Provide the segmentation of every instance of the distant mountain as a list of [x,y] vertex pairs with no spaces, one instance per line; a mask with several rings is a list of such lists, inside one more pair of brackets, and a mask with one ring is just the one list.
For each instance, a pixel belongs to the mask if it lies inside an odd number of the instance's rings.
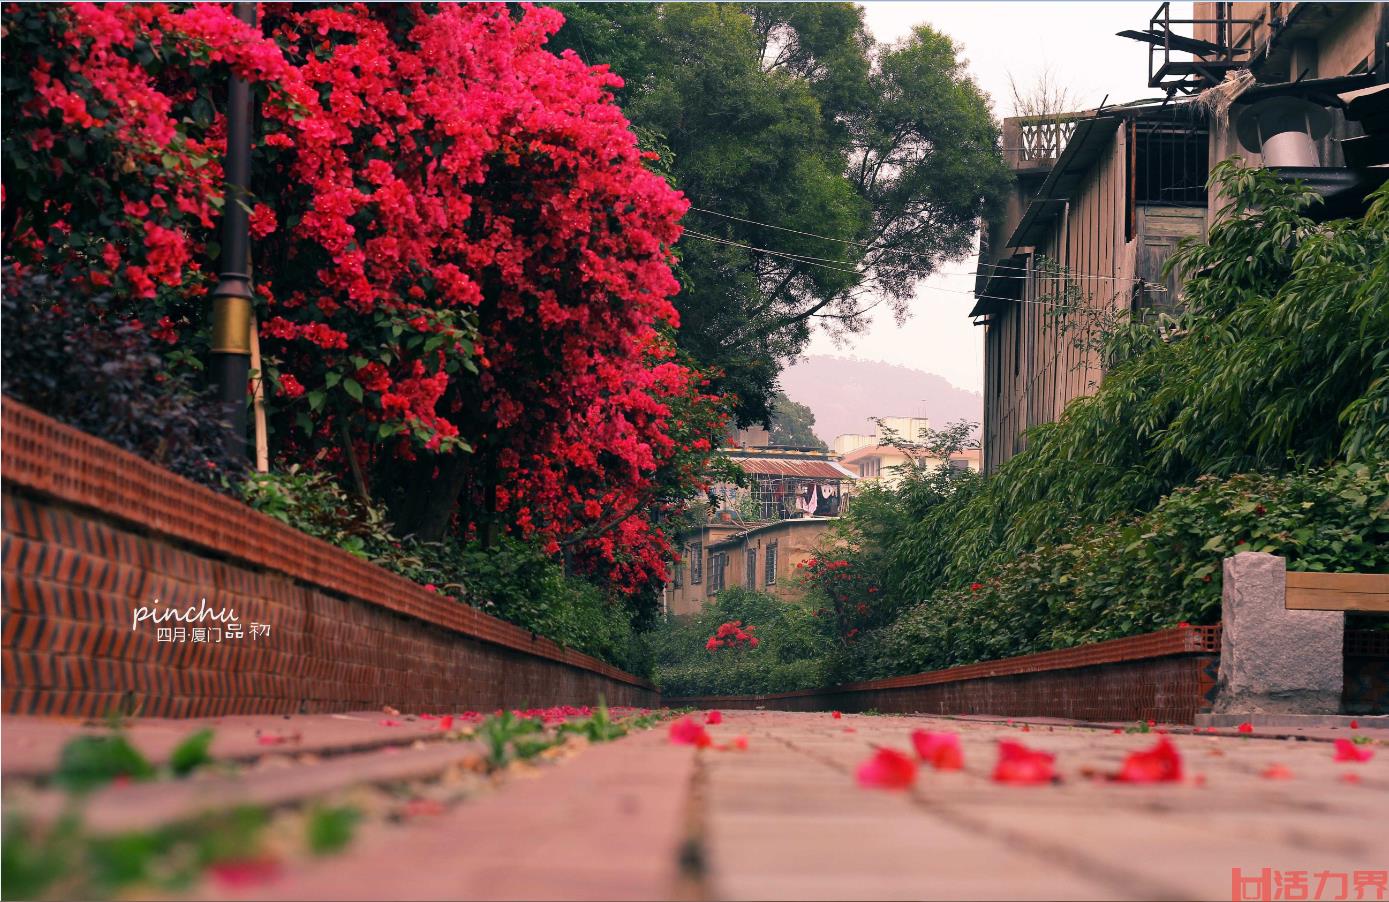
[[780,383],[789,399],[809,407],[815,416],[814,433],[830,445],[837,434],[873,432],[868,417],[907,416],[926,416],[934,429],[964,418],[979,423],[982,419],[983,398],[981,394],[958,388],[939,375],[891,363],[828,355],[812,355],[798,360],[781,372]]

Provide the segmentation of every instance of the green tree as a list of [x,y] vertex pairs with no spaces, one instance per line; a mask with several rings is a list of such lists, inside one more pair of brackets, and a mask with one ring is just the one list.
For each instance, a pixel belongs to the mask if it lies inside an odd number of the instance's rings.
[[780,363],[804,349],[816,323],[836,333],[864,329],[867,309],[886,303],[902,319],[917,282],[945,262],[970,252],[979,216],[998,200],[1008,179],[986,97],[969,78],[950,39],[922,25],[901,43],[880,46],[867,34],[861,9],[851,4],[671,4],[559,4],[569,21],[551,44],[557,51],[572,48],[591,63],[609,63],[625,80],[623,108],[650,145],[668,149],[668,174],[693,202],[681,244],[680,343],[695,359],[724,373],[717,388],[737,395],[739,423],[768,422]]
[[793,401],[782,392],[778,391],[773,397],[772,414],[769,430],[772,444],[793,447],[808,447],[827,450],[828,446],[814,433],[815,415],[808,406]]

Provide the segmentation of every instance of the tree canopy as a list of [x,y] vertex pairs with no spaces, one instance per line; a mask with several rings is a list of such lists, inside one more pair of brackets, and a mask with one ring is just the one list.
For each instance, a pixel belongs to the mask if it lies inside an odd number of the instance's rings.
[[815,415],[808,406],[791,400],[785,393],[778,391],[773,398],[770,434],[772,444],[793,447],[805,447],[827,449],[827,445],[814,431]]
[[557,52],[571,47],[591,64],[607,64],[626,81],[618,96],[634,126],[650,147],[665,152],[669,177],[691,202],[679,248],[678,343],[698,364],[721,371],[715,387],[736,395],[739,422],[767,421],[781,363],[806,347],[816,323],[835,332],[863,330],[868,310],[883,305],[904,319],[916,283],[944,263],[971,251],[979,217],[997,202],[1008,180],[987,98],[967,74],[952,40],[922,24],[898,44],[880,45],[866,32],[861,9],[851,4],[671,4],[558,4],[568,21],[549,45]]

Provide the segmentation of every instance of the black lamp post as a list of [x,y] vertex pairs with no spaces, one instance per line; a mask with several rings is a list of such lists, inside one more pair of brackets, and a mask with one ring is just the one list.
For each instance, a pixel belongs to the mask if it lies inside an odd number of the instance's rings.
[[[247,193],[250,171],[252,108],[249,86],[241,77],[233,76],[229,82],[227,143],[224,164],[226,188],[223,216],[219,282],[212,296],[213,306],[212,342],[209,377],[231,428],[227,438],[228,455],[242,460],[247,457],[247,394],[251,349],[252,287],[249,266],[249,225]],[[232,5],[237,18],[251,26],[256,23],[256,2],[237,2]]]

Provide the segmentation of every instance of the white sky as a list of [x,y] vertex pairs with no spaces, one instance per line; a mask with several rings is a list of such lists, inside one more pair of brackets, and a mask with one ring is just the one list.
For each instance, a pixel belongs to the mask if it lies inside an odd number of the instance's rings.
[[[1080,108],[1094,108],[1108,95],[1111,104],[1162,94],[1147,87],[1147,46],[1114,34],[1123,29],[1144,29],[1159,0],[1136,2],[889,2],[865,2],[867,27],[880,42],[894,41],[907,35],[912,27],[924,21],[964,46],[962,53],[979,85],[993,99],[996,118],[1012,115],[1009,74],[1022,86],[1047,71],[1077,99]],[[967,315],[972,306],[974,257],[944,266],[944,273],[921,283],[908,321],[899,329],[890,312],[875,312],[872,326],[839,348],[823,333],[815,335],[806,353],[854,356],[900,364],[938,374],[961,388],[982,392],[982,327],[973,327]],[[1173,3],[1173,16],[1190,17],[1191,3]]]

